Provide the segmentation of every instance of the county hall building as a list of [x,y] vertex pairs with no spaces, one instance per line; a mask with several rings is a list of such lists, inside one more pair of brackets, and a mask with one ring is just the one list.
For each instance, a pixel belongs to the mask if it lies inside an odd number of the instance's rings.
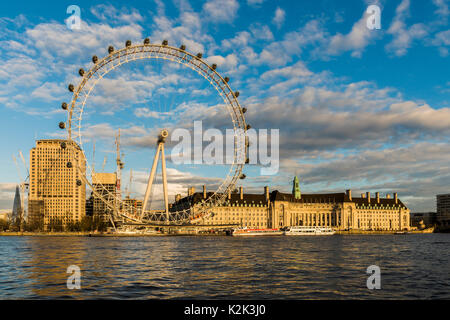
[[[283,193],[276,190],[269,193],[269,187],[264,187],[264,194],[246,194],[241,186],[239,192],[229,193],[224,203],[211,209],[212,214],[203,220],[202,224],[221,225],[237,225],[252,228],[280,228],[290,226],[329,226],[336,230],[364,230],[381,231],[408,230],[410,226],[410,211],[398,198],[397,193],[381,198],[378,192],[372,197],[369,191],[359,197],[353,197],[351,190],[341,193],[315,194],[302,194],[300,190],[299,181],[296,176],[293,181],[293,188],[292,193]],[[204,186],[202,192],[195,192],[195,188],[189,188],[187,197],[176,196],[175,202],[172,206],[173,209],[190,208],[194,212],[201,202],[212,194],[207,192]]]

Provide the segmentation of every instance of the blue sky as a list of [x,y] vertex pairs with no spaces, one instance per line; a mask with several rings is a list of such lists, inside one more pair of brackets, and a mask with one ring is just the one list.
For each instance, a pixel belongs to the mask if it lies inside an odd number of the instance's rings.
[[[62,133],[56,125],[67,118],[60,108],[61,101],[71,101],[66,84],[79,82],[78,67],[90,68],[92,55],[105,56],[108,44],[120,49],[128,39],[140,43],[146,36],[156,43],[166,39],[176,47],[184,43],[192,53],[202,52],[208,62],[218,64],[220,73],[231,78],[231,88],[240,91],[240,104],[248,108],[246,119],[255,128],[280,128],[280,173],[274,177],[260,176],[257,168],[247,167],[246,189],[261,192],[265,184],[289,192],[292,175],[299,174],[303,192],[340,192],[350,187],[356,192],[397,192],[413,211],[435,210],[435,194],[449,192],[450,169],[448,136],[450,132],[450,70],[449,57],[450,53],[449,0],[420,1],[301,1],[237,0],[176,1],[122,1],[34,2],[0,2],[0,148],[0,209],[11,208],[15,185],[19,179],[11,156],[21,150],[27,155],[35,139],[59,137]],[[113,170],[113,134],[122,128],[126,167],[123,180],[128,182],[129,168],[135,172],[134,192],[142,194],[153,151],[155,130],[165,121],[175,126],[189,126],[193,120],[202,120],[210,126],[221,126],[224,114],[211,113],[221,102],[208,85],[193,73],[178,67],[157,62],[129,65],[111,75],[98,88],[87,107],[83,125],[87,158],[92,159],[92,140],[96,141],[95,167],[100,167],[104,156],[109,156],[105,170]],[[169,181],[174,192],[184,192],[189,183],[217,185],[225,168],[176,166],[169,163]],[[74,3],[81,8],[81,30],[70,30],[65,26],[66,8]],[[381,30],[368,30],[366,9],[371,3],[381,7]],[[177,117],[155,118],[149,116],[149,111],[166,112],[180,108]]]

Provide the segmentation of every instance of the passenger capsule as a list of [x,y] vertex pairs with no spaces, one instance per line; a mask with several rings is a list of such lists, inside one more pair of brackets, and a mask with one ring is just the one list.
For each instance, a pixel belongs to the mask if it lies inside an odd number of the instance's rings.
[[92,61],[95,65],[98,61],[98,58],[95,54],[92,58]]
[[69,84],[68,89],[71,93],[72,92],[74,91],[74,85],[73,84]]
[[184,44],[180,46],[180,49],[184,51],[186,50],[186,46]]
[[114,47],[113,46],[109,46],[108,49],[108,53],[110,54],[114,52]]
[[68,108],[68,106],[66,102],[63,102],[61,105],[61,106],[63,110],[67,110]]
[[168,40],[163,40],[162,43],[163,46],[167,46],[168,44]]
[[240,94],[239,91],[236,91],[234,94],[236,98],[239,97]]
[[197,55],[197,58],[201,59],[202,57],[202,53],[197,53],[196,57]]
[[246,178],[246,175],[245,174],[241,174],[240,176],[240,180],[241,178],[242,180]]
[[65,129],[65,123],[63,122],[59,122],[59,128],[61,129]]
[[227,84],[228,83],[230,79],[228,78],[230,77],[225,77],[224,80]]
[[242,108],[242,113],[246,113],[247,109],[248,108],[243,107],[245,108]]
[[144,45],[149,45],[150,43],[150,39],[149,38],[145,38],[144,41]]
[[248,123],[246,128],[247,130],[251,129],[251,125],[249,124]]
[[84,76],[85,71],[83,70],[85,69],[81,68],[79,70],[79,74],[80,76]]
[[217,66],[216,64],[212,64],[212,69],[215,70],[216,70]]
[[131,46],[132,43],[131,40],[127,40],[125,46],[127,47]]
[[250,163],[249,162],[249,158],[246,158],[245,163],[246,164]]

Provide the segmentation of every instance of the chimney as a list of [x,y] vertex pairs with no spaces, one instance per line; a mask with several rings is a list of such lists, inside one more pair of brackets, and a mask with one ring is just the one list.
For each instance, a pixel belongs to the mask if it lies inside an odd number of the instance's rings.
[[241,185],[240,190],[240,199],[243,200],[243,188]]
[[349,190],[346,190],[346,193],[350,201],[352,201],[352,193],[351,189],[347,189]]
[[264,187],[264,192],[266,200],[267,201],[269,201],[269,187],[267,186]]
[[376,192],[376,198],[378,205],[380,203],[380,199],[379,192]]
[[394,193],[394,196],[395,204],[398,204],[398,197],[397,193]]
[[206,187],[207,186],[203,185],[203,198],[206,199]]
[[363,193],[361,193],[361,198],[365,199],[364,198],[367,196]]
[[386,197],[388,199],[392,198],[391,197],[390,194],[387,194]]
[[195,192],[195,187],[188,187],[188,196],[190,196],[194,194]]
[[370,196],[371,198],[370,192],[366,192],[368,204],[369,202],[370,204],[370,199],[371,201]]

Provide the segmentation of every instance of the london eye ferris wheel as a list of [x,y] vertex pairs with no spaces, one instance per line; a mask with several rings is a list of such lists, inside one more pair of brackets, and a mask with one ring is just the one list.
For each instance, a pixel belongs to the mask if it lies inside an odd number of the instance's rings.
[[[117,50],[111,45],[108,49],[108,53],[104,58],[92,57],[92,65],[89,70],[79,69],[78,73],[81,79],[77,85],[70,84],[68,88],[73,94],[70,103],[62,102],[62,109],[67,110],[67,122],[60,122],[59,127],[67,130],[67,141],[75,143],[83,150],[83,116],[88,108],[88,102],[96,86],[108,77],[109,73],[135,61],[141,61],[145,63],[156,60],[165,63],[175,63],[185,68],[189,68],[206,80],[209,86],[223,102],[220,108],[234,134],[234,138],[232,160],[227,167],[224,176],[217,185],[214,192],[209,192],[207,197],[198,204],[194,212],[191,207],[185,207],[169,208],[169,201],[168,197],[170,186],[167,182],[166,159],[164,146],[171,133],[162,122],[158,124],[155,151],[145,190],[142,200],[143,205],[139,212],[128,202],[122,196],[121,191],[111,190],[100,183],[93,186],[92,178],[95,174],[93,166],[89,164],[83,152],[84,162],[76,161],[66,165],[75,165],[81,178],[77,183],[78,187],[83,183],[89,186],[96,198],[101,200],[109,211],[112,220],[119,219],[133,223],[153,224],[162,225],[172,224],[195,223],[211,215],[216,207],[225,201],[227,194],[235,189],[237,181],[246,177],[242,172],[247,159],[248,142],[246,138],[246,132],[250,127],[246,122],[244,116],[246,109],[240,106],[238,99],[239,92],[231,90],[228,77],[223,77],[218,73],[216,64],[208,64],[203,58],[201,53],[193,54],[187,51],[184,45],[178,47],[170,46],[166,39],[159,44],[151,43],[147,37],[142,44],[132,44],[130,40],[126,41],[125,47]],[[154,196],[153,192],[159,158],[161,158],[164,207],[160,210],[153,210],[148,206]],[[150,165],[151,158],[147,161]]]

